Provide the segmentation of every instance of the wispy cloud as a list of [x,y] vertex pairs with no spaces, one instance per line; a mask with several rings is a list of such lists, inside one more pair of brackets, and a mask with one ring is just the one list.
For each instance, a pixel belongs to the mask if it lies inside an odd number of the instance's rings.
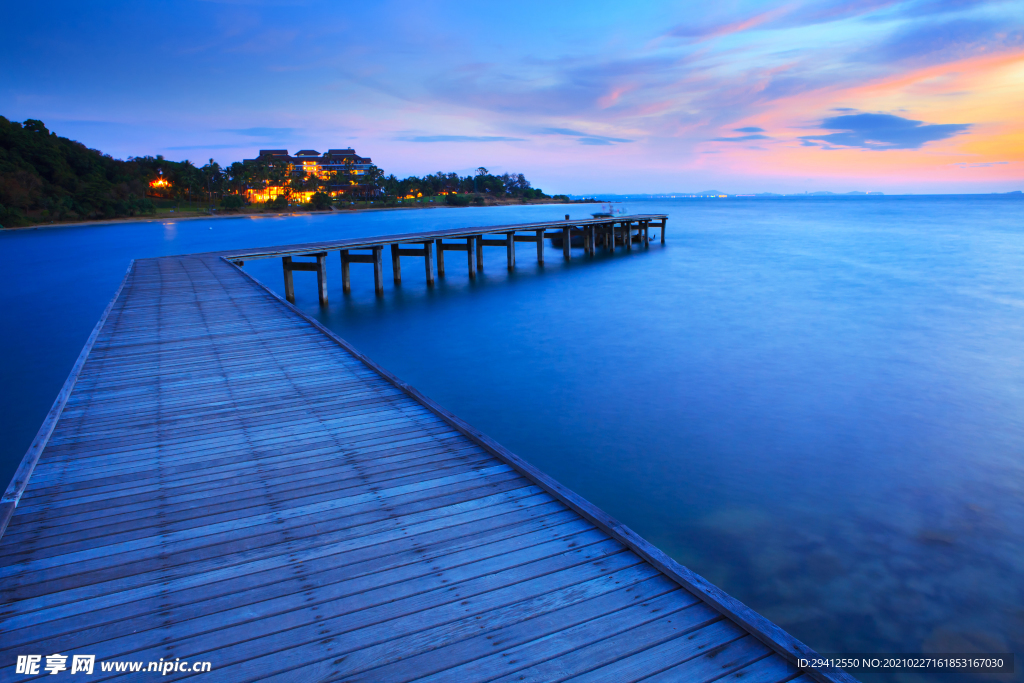
[[918,149],[928,142],[943,140],[970,130],[971,124],[925,124],[921,121],[917,121],[890,114],[859,113],[826,118],[817,127],[827,130],[835,130],[840,132],[819,135],[801,136],[805,143],[819,142],[834,146],[851,147],[874,150]]
[[540,134],[551,135],[559,135],[577,137],[580,144],[587,145],[611,145],[617,143],[629,143],[634,141],[629,139],[596,135],[590,134],[576,130],[563,128],[546,128],[539,131]]
[[771,139],[769,136],[761,134],[751,134],[747,135],[730,137],[725,137],[713,138],[712,141],[725,142],[737,142],[755,140]]
[[911,25],[896,32],[880,45],[872,46],[861,52],[861,56],[868,60],[890,63],[896,61],[907,61],[917,63],[929,63],[962,59],[978,54],[985,54],[1010,50],[1024,46],[1024,30],[994,19],[956,19],[947,21]]
[[257,138],[280,139],[289,138],[297,130],[294,128],[253,127],[249,128],[237,129],[219,129],[223,132],[233,133],[244,136]]
[[396,140],[408,142],[426,143],[445,142],[521,142],[526,140],[522,138],[501,136],[474,136],[452,135],[430,135],[428,136],[409,136],[396,138]]
[[964,163],[958,163],[954,165],[960,168],[984,168],[1009,164],[1011,162],[1003,161],[999,161],[997,162]]

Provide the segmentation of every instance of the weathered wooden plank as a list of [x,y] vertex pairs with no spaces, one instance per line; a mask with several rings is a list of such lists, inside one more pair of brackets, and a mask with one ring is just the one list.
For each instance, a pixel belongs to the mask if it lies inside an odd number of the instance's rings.
[[194,499],[184,504],[161,500],[161,505],[147,508],[148,512],[139,509],[87,520],[62,519],[59,527],[52,528],[48,534],[46,525],[40,525],[33,533],[33,557],[69,552],[103,543],[106,537],[116,537],[119,542],[149,536],[153,534],[198,527],[251,514],[253,506],[261,500],[268,506],[309,504],[367,486],[396,485],[418,480],[425,474],[452,474],[476,469],[489,460],[489,456],[482,454],[474,461],[451,461],[439,464],[433,463],[361,476],[357,467],[333,475],[322,473],[318,479],[304,479],[290,485],[282,481],[271,497],[265,495],[265,489],[257,489],[257,499],[240,496],[236,489],[225,501],[218,496],[210,496],[205,501]]
[[[278,530],[264,530],[261,535],[248,537],[237,549],[223,542],[212,553],[198,554],[187,561],[137,564],[119,572],[70,585],[55,586],[28,582],[30,577],[21,577],[18,584],[4,587],[12,602],[2,619],[32,618],[42,610],[54,608],[53,615],[72,615],[109,606],[144,600],[168,592],[216,583],[248,574],[281,568],[292,563],[378,545],[388,552],[393,538],[406,538],[416,545],[418,535],[430,534],[537,506],[549,506],[552,500],[533,487],[524,487],[511,476],[482,486],[465,484],[438,497],[422,492],[409,494],[386,509],[367,503],[349,510],[350,515],[340,516],[327,533],[306,525],[285,536]],[[553,524],[565,523],[565,519],[556,519]],[[402,517],[401,523],[396,522],[396,514]]]
[[291,271],[304,271],[315,272],[318,270],[316,262],[309,262],[297,261],[291,260],[287,268]]
[[[612,547],[602,542],[505,569],[501,560],[494,560],[495,571],[488,571],[488,561],[473,563],[451,572],[452,579],[428,590],[402,600],[384,602],[353,613],[322,619],[313,626],[305,626],[223,647],[219,650],[227,675],[237,678],[261,677],[265,680],[274,681],[273,674],[287,674],[290,680],[317,680],[329,672],[338,673],[337,657],[344,654],[345,674],[351,673],[416,652],[437,642],[436,632],[423,641],[397,641],[398,636],[455,621],[456,638],[478,630],[473,623],[493,611],[534,598],[548,599],[556,604],[562,600],[561,591],[582,586],[592,579],[633,567],[646,571],[629,552],[608,553]],[[367,652],[367,648],[377,643],[398,645],[396,650]],[[476,578],[458,582],[459,573],[471,572]]]
[[771,652],[765,645],[748,635],[744,637],[696,657],[693,661],[670,667],[647,679],[653,683],[676,683],[682,676],[697,683],[705,681],[719,680],[722,676],[735,672],[764,659],[770,657]]
[[135,555],[148,556],[152,554],[152,548],[160,547],[164,552],[183,552],[203,542],[202,537],[225,533],[237,533],[244,528],[257,527],[299,517],[314,516],[381,497],[430,488],[442,487],[450,483],[469,480],[478,480],[490,474],[498,474],[508,471],[508,465],[501,464],[482,469],[439,478],[430,479],[378,491],[357,494],[274,512],[254,515],[183,532],[172,532],[160,536],[127,541],[34,560],[24,560],[17,565],[0,567],[0,578],[37,572],[43,577],[45,570],[59,570],[53,573],[59,573],[71,566],[76,573],[103,564],[103,558],[113,554],[120,555],[122,562]]
[[[453,448],[446,445],[428,445],[420,449],[392,449],[381,456],[339,463],[337,445],[325,440],[301,449],[306,456],[298,465],[293,459],[294,449],[271,449],[259,454],[261,465],[258,469],[238,464],[238,460],[220,462],[216,467],[188,469],[168,485],[161,477],[127,487],[120,484],[97,484],[71,498],[56,494],[43,501],[38,495],[33,503],[23,504],[21,514],[24,525],[55,525],[67,520],[97,519],[133,510],[144,510],[161,504],[165,500],[173,504],[205,499],[212,492],[227,496],[265,487],[266,477],[273,477],[284,486],[317,476],[320,472],[330,475],[340,469],[361,466],[371,472],[393,466],[411,466],[432,461],[438,454],[453,458],[471,458],[480,452],[477,447]],[[29,533],[32,529],[19,529],[16,533]]]
[[644,630],[657,630],[661,636],[659,620],[676,614],[697,602],[694,597],[689,604],[678,599],[679,588],[659,575],[645,580],[640,574],[638,583],[624,586],[620,583],[610,592],[522,621],[509,620],[508,624],[492,630],[483,630],[472,637],[351,677],[349,681],[409,681],[484,680],[515,673],[514,680],[559,681],[569,675],[561,670],[540,672],[538,668],[557,655],[574,651],[618,633],[631,631],[633,643],[644,643]]
[[369,254],[352,254],[346,251],[342,251],[345,254],[342,258],[349,263],[354,263],[375,264],[375,257],[373,253]]
[[[161,627],[142,637],[132,638],[139,630],[123,620],[126,615],[140,615],[147,607],[145,600],[137,596],[134,602],[81,612],[56,624],[40,624],[41,611],[36,613],[33,621],[19,631],[18,637],[43,649],[57,651],[68,644],[69,635],[81,643],[92,637],[98,641],[124,637],[124,649],[158,645],[173,636],[192,636],[187,627],[192,619],[208,619],[207,631],[248,624],[256,611],[264,618],[342,599],[358,610],[374,603],[365,594],[374,591],[388,602],[423,589],[412,581],[428,580],[438,586],[448,585],[437,574],[487,560],[496,560],[514,550],[526,558],[525,551],[539,540],[580,545],[588,528],[566,510],[540,517],[533,510],[515,510],[409,538],[403,537],[393,544],[340,544],[322,547],[320,554],[304,553],[301,565],[292,557],[275,567],[263,562],[259,572],[245,565],[246,574],[233,574],[230,586],[208,580],[199,585],[174,584],[179,590],[163,592]],[[318,589],[311,594],[306,576],[316,572]],[[166,627],[181,623],[175,635]],[[311,614],[307,623],[315,620]],[[553,503],[542,506],[550,509]]]
[[[795,677],[799,670],[792,664],[777,656],[770,655],[754,662],[730,674],[721,680],[730,683],[783,683]],[[810,679],[806,679],[804,683],[810,683]]]
[[[701,681],[696,677],[691,677],[687,670],[700,658],[709,654],[713,656],[721,652],[721,648],[737,641],[750,638],[734,625],[725,620],[719,620],[699,629],[678,634],[675,638],[658,643],[610,663],[603,664],[575,677],[582,683],[613,683],[643,679],[666,670],[679,662],[680,670],[674,680]],[[762,646],[756,656],[763,656],[767,649]],[[749,663],[750,659],[744,659],[737,667]]]

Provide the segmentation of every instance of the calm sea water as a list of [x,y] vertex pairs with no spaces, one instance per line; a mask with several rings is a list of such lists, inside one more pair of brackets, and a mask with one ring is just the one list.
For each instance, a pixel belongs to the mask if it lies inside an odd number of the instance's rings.
[[[629,213],[669,213],[668,244],[587,259],[578,250],[568,265],[549,247],[545,267],[537,267],[532,244],[521,244],[517,270],[507,273],[503,248],[486,250],[484,275],[471,283],[461,254],[448,253],[448,278],[428,291],[419,261],[406,260],[403,285],[374,297],[371,268],[355,264],[351,296],[342,295],[337,255],[329,259],[330,309],[317,307],[313,273],[296,273],[297,303],[393,372],[626,523],[679,560],[823,652],[1024,651],[1024,200],[1007,197],[630,201]],[[566,206],[392,212],[61,228],[0,234],[3,315],[0,474],[7,482],[132,257],[475,225],[559,219]],[[283,287],[279,261],[254,261],[245,268],[278,291]],[[951,680],[947,675],[892,678],[859,673],[863,680]],[[581,217],[593,208],[573,205],[568,212]]]

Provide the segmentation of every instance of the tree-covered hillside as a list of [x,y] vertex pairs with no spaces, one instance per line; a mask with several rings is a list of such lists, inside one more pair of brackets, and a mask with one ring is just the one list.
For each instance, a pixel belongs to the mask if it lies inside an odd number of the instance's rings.
[[145,198],[149,170],[134,161],[120,161],[48,131],[43,122],[31,119],[21,123],[13,122],[0,115],[0,226],[11,227],[39,221],[100,218],[134,215],[153,211],[153,203]]

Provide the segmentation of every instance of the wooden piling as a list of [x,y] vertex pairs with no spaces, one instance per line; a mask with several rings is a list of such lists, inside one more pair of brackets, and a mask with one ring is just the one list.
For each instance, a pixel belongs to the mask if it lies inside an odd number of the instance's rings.
[[382,250],[383,246],[372,246],[373,254],[374,277],[375,291],[377,295],[382,295],[384,290],[383,283]]
[[434,284],[433,251],[437,250],[437,277],[445,277],[444,251],[467,251],[467,266],[471,278],[483,270],[483,249],[488,246],[505,247],[507,269],[514,270],[516,266],[515,242],[532,242],[536,245],[538,264],[544,265],[545,239],[561,239],[564,259],[571,261],[574,233],[581,230],[584,254],[594,257],[600,244],[613,253],[617,249],[620,230],[626,250],[632,250],[633,230],[637,230],[637,242],[648,248],[652,238],[650,231],[652,226],[662,228],[661,242],[665,243],[666,215],[638,215],[573,221],[566,213],[566,220],[518,225],[499,225],[487,227],[457,228],[390,236],[379,239],[348,239],[304,245],[310,252],[302,252],[292,249],[248,250],[230,255],[231,262],[238,265],[247,260],[266,258],[281,258],[287,299],[295,301],[293,271],[317,271],[322,303],[327,301],[326,266],[318,254],[325,256],[330,250],[338,250],[342,267],[342,289],[347,293],[351,291],[351,263],[366,263],[375,265],[375,291],[382,294],[382,252],[385,246],[390,247],[394,282],[401,284],[401,257],[410,256],[423,257],[427,285]]
[[427,241],[423,243],[424,251],[426,282],[428,286],[433,286],[434,282],[434,279],[432,263],[432,253],[433,241]]
[[390,245],[391,249],[392,264],[393,270],[393,279],[395,284],[401,284],[400,245],[396,243]]
[[348,258],[349,254],[349,250],[340,250],[340,255],[342,274],[343,293],[349,293],[351,289],[350,274],[350,266]]
[[282,258],[284,278],[285,297],[289,302],[294,303],[295,299],[293,276],[291,268],[292,257],[286,256]]
[[318,286],[318,294],[320,306],[328,306],[328,297],[326,275],[326,253],[318,253],[316,256],[316,267]]

